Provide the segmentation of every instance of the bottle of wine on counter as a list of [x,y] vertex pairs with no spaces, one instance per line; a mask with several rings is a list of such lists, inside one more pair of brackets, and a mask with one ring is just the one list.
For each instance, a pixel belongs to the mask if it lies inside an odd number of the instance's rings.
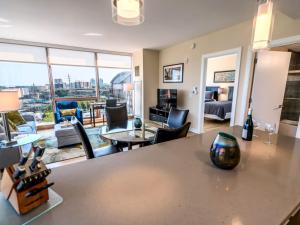
[[242,135],[242,139],[248,141],[252,141],[253,133],[254,126],[252,118],[252,108],[249,108],[248,116],[246,121],[243,127]]

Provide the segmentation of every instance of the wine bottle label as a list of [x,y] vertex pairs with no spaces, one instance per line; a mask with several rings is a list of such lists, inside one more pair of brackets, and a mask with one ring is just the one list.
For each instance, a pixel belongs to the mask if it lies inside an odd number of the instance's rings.
[[244,129],[243,128],[242,134],[242,138],[247,139],[248,134],[248,130]]

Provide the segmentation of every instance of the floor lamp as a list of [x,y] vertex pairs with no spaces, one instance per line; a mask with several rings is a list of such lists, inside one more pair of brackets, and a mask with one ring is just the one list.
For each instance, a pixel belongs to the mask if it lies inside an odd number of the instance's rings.
[[124,83],[123,89],[127,94],[128,105],[130,110],[130,113],[134,114],[133,113],[132,95],[132,91],[134,90],[134,87],[132,83],[126,83],[125,85]]
[[8,146],[12,145],[16,143],[15,141],[12,141],[9,125],[6,114],[7,112],[19,110],[20,106],[19,96],[19,92],[17,91],[0,91],[0,100],[1,98],[0,105],[0,111],[2,119],[2,121],[6,137],[6,141],[2,141],[2,144]]

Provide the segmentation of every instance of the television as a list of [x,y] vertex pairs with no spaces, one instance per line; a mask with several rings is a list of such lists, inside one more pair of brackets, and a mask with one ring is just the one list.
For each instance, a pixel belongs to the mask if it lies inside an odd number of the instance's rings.
[[157,108],[165,109],[168,110],[172,107],[176,108],[177,106],[177,90],[175,89],[157,89]]

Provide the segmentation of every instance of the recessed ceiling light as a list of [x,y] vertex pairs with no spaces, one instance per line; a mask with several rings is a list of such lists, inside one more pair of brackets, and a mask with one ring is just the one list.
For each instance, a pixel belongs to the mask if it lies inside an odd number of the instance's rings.
[[0,18],[0,23],[8,23],[9,21],[9,20],[2,18]]
[[104,35],[100,33],[95,33],[92,32],[88,33],[84,33],[83,35],[88,36],[92,36],[99,37]]
[[10,28],[14,26],[10,24],[0,24],[0,28]]

